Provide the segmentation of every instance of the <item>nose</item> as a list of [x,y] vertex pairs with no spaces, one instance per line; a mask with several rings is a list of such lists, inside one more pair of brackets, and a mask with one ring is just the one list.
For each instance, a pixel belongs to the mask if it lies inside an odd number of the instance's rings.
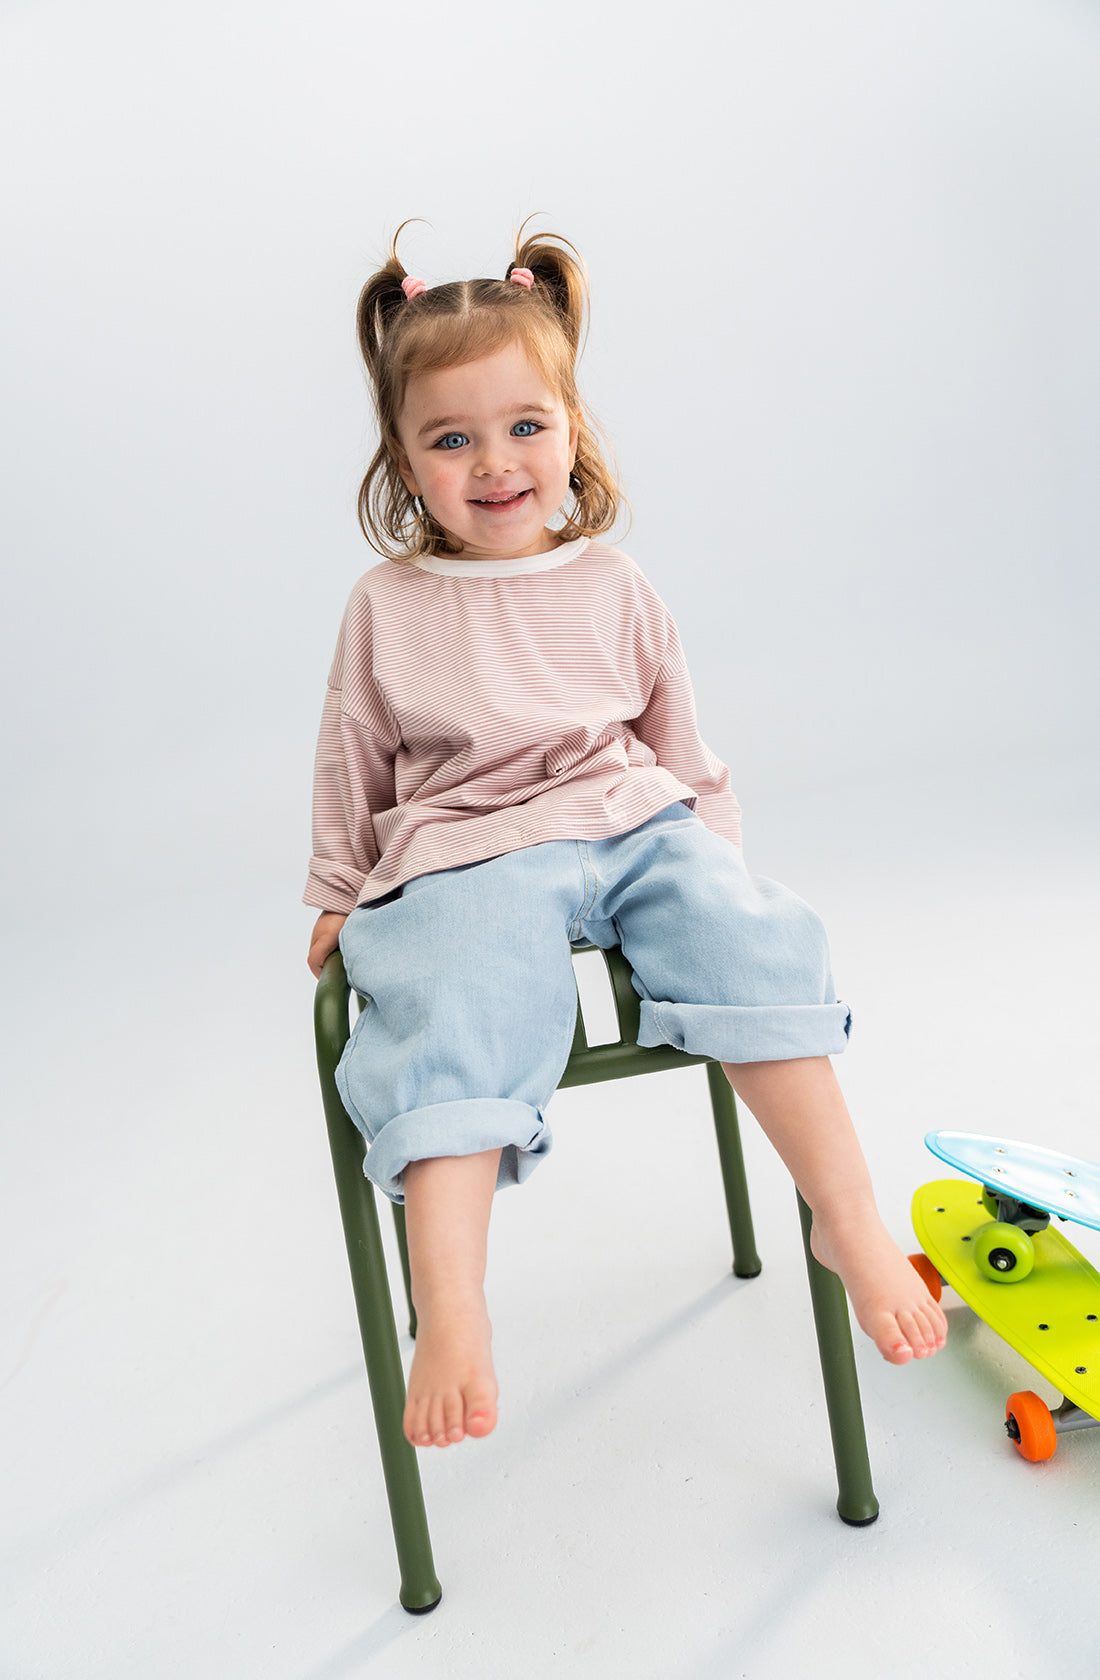
[[509,447],[510,440],[505,438],[491,438],[483,441],[477,452],[473,469],[476,476],[495,477],[514,470],[514,453]]

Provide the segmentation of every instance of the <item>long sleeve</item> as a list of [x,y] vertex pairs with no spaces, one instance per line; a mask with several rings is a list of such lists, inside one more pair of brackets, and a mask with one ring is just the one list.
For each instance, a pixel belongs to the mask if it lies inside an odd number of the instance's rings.
[[729,771],[701,740],[698,731],[696,709],[690,678],[675,626],[670,620],[668,646],[646,707],[631,726],[638,738],[655,753],[659,764],[695,791],[697,814],[711,830],[741,846],[741,810],[731,789]]
[[378,862],[379,848],[374,826],[375,814],[395,806],[394,757],[398,737],[392,718],[377,692],[370,669],[370,624],[353,613],[353,602],[342,626],[326,693],[315,760],[313,815],[313,849],[304,902],[320,909],[349,913],[356,905],[367,876]]

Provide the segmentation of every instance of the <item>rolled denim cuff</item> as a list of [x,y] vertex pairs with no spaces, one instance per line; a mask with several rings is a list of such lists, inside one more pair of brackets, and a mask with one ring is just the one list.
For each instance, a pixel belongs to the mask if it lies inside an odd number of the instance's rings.
[[404,1203],[402,1174],[411,1161],[475,1154],[501,1147],[502,1151],[496,1189],[524,1182],[551,1147],[551,1134],[541,1111],[519,1100],[486,1098],[454,1100],[428,1105],[397,1116],[382,1127],[370,1145],[364,1161],[364,1173],[392,1202]]
[[793,1059],[838,1054],[846,1048],[851,1022],[851,1011],[843,1001],[829,1004],[737,1006],[658,1002],[641,1000],[638,1045],[648,1047],[669,1044],[692,1055],[701,1055],[732,1063]]

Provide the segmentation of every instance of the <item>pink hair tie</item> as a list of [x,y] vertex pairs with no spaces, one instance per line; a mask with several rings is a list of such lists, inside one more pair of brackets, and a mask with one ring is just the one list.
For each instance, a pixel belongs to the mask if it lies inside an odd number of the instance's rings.
[[510,271],[509,279],[520,284],[528,290],[532,288],[534,281],[534,275],[528,268],[514,268]]
[[425,282],[421,279],[410,276],[406,276],[401,285],[406,298],[410,301],[422,294],[428,289]]

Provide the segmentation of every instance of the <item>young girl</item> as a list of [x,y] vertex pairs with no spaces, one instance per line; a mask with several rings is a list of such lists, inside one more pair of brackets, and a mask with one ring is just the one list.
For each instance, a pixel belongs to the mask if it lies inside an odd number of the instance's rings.
[[544,1112],[570,1052],[576,1008],[570,941],[622,945],[642,1000],[640,1040],[715,1057],[782,1157],[813,1214],[813,1253],[842,1278],[861,1326],[894,1365],[932,1354],[944,1344],[946,1319],[879,1220],[866,1167],[828,1056],[845,1048],[850,1013],[834,996],[824,933],[815,912],[779,884],[746,874],[729,774],[698,737],[690,682],[672,617],[631,559],[596,539],[614,525],[621,497],[578,396],[574,375],[587,299],[582,266],[567,242],[544,235],[521,242],[505,277],[425,287],[392,258],[363,288],[358,309],[359,340],[375,391],[381,441],[359,492],[362,529],[385,556],[352,590],[330,675],[316,762],[314,854],[305,901],[320,910],[308,956],[314,975],[339,942],[354,989],[367,998],[337,1075],[344,1104],[369,1142],[365,1173],[405,1211],[418,1332],[404,1424],[413,1445],[443,1445],[493,1430],[498,1404],[483,1287],[490,1206],[496,1187],[521,1182],[551,1147]]

